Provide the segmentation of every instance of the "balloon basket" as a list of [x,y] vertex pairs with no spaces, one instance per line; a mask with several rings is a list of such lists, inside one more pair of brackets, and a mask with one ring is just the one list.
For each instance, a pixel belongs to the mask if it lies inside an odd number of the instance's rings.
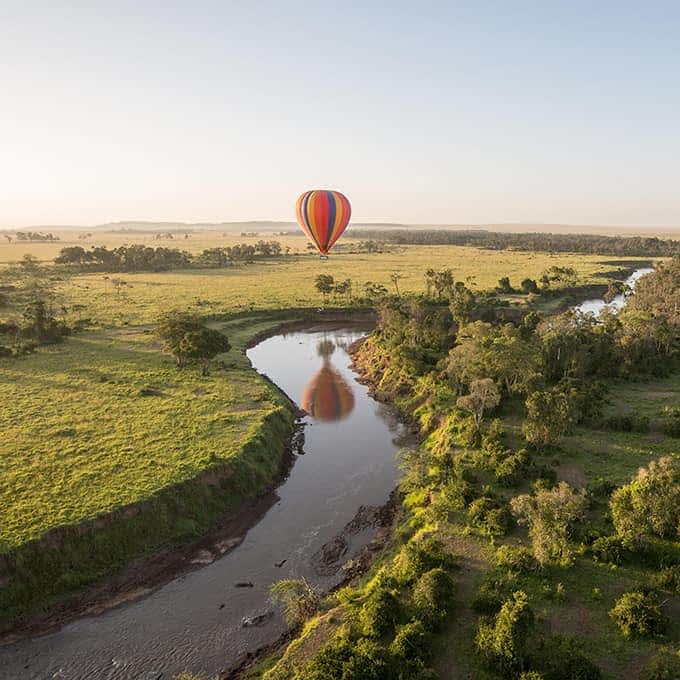
[[328,255],[320,255],[319,258],[320,260],[325,261],[329,259]]

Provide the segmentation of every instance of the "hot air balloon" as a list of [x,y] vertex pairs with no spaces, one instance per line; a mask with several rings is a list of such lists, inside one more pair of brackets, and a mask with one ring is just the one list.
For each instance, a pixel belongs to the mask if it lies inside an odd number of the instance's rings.
[[346,418],[351,412],[355,405],[353,393],[339,372],[331,365],[329,361],[325,360],[323,366],[312,378],[306,386],[301,401],[302,408],[316,420],[330,422]]
[[327,257],[329,250],[342,234],[347,227],[351,214],[351,207],[347,198],[341,192],[326,190],[312,190],[304,193],[297,199],[296,210],[297,220],[304,232],[315,245],[323,258]]

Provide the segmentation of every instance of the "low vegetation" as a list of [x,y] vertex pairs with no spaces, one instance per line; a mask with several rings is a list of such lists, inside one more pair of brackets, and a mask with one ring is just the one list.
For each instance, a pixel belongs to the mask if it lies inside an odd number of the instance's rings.
[[[542,317],[528,310],[510,321],[499,314],[502,307],[491,297],[453,280],[423,296],[393,295],[381,305],[379,326],[354,357],[378,396],[393,403],[422,433],[422,446],[403,454],[402,507],[393,545],[364,581],[344,589],[321,604],[321,610],[341,607],[343,623],[326,635],[326,647],[309,653],[285,656],[262,676],[268,678],[354,677],[352,669],[373,660],[373,677],[579,678],[674,677],[680,634],[677,618],[680,553],[680,458],[675,441],[660,425],[669,421],[680,398],[678,323],[674,313],[680,298],[680,259],[647,277],[624,312],[596,319],[572,313]],[[412,640],[414,666],[403,665],[405,640]],[[626,421],[628,408],[634,408],[637,420]],[[638,394],[631,405],[627,394]],[[663,398],[650,397],[657,389]]]

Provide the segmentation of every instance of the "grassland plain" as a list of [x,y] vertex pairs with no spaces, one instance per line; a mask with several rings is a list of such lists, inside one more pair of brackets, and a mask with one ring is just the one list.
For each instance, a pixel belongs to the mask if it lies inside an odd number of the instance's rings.
[[[329,274],[339,281],[349,278],[353,283],[355,295],[363,295],[363,285],[369,281],[383,285],[392,291],[391,274],[397,271],[402,278],[398,283],[401,292],[424,292],[426,270],[451,268],[457,281],[472,278],[477,289],[488,290],[496,286],[500,277],[509,276],[512,284],[518,286],[523,278],[538,278],[549,266],[565,266],[577,268],[580,284],[606,283],[609,277],[601,273],[618,269],[602,257],[573,255],[561,256],[528,253],[487,251],[463,247],[410,247],[383,254],[339,254],[324,262],[313,256],[292,257],[217,270],[187,270],[157,273],[139,273],[114,275],[86,274],[70,277],[56,287],[65,307],[72,309],[78,304],[77,317],[90,318],[97,327],[149,323],[155,320],[161,310],[176,307],[208,315],[248,311],[346,304],[344,299],[334,300],[332,296],[325,302],[314,286],[315,277],[322,273]],[[110,278],[124,279],[127,284],[115,292]]]
[[[129,558],[199,534],[219,511],[265,485],[273,476],[290,417],[280,397],[250,367],[242,350],[251,337],[286,318],[286,308],[316,308],[324,302],[313,286],[316,274],[325,272],[340,280],[351,277],[358,289],[368,280],[391,287],[390,274],[400,272],[400,290],[423,290],[426,269],[451,267],[457,280],[473,279],[478,288],[492,288],[503,275],[517,285],[524,277],[537,278],[549,265],[576,267],[582,283],[604,282],[615,265],[600,257],[488,251],[461,247],[407,247],[376,254],[341,253],[322,263],[313,255],[290,256],[266,262],[223,269],[111,275],[107,280],[102,273],[67,276],[57,283],[58,300],[76,317],[91,318],[95,332],[82,333],[57,346],[17,359],[0,359],[0,387],[4,399],[0,420],[0,496],[5,520],[0,528],[0,548],[12,553],[29,578],[22,586],[16,580],[0,589],[0,607],[9,618],[68,593],[124,564]],[[214,318],[230,318],[224,328],[234,348],[223,358],[230,368],[202,379],[195,370],[178,371],[161,353],[148,330],[161,313],[172,308],[189,309]],[[209,469],[242,462],[249,441],[258,449],[269,447],[276,455],[235,476],[220,500],[208,498],[202,503],[194,488],[194,507],[181,503],[169,507],[162,498]],[[154,511],[98,530],[97,547],[73,533],[72,551],[42,553],[34,547],[52,529],[74,527],[147,500]],[[48,260],[68,241],[56,243],[5,243],[0,258],[19,259],[26,251]],[[195,251],[245,239],[211,234],[187,238]],[[149,244],[185,247],[185,243],[125,234],[126,242],[147,238]],[[84,546],[102,559],[90,569],[84,569]],[[112,246],[124,237],[95,235],[90,242]],[[122,277],[128,284],[115,293],[109,278]],[[290,239],[300,245],[299,237],[262,234],[262,238]],[[160,391],[163,396],[141,396],[145,386]]]
[[[243,352],[250,337],[284,321],[284,317],[240,319],[231,336],[233,348],[224,358],[230,367],[202,378],[196,369],[178,370],[144,329],[85,334],[26,358],[0,361],[0,390],[4,396],[0,417],[0,505],[3,509],[0,539],[9,578],[0,582],[0,622],[4,623],[67,594],[124,565],[130,559],[199,536],[217,516],[266,487],[277,474],[291,431],[293,413],[285,397],[250,367]],[[207,471],[217,471],[217,482],[205,483],[199,477]],[[140,504],[140,511],[115,513]],[[142,396],[150,386],[157,394]]]

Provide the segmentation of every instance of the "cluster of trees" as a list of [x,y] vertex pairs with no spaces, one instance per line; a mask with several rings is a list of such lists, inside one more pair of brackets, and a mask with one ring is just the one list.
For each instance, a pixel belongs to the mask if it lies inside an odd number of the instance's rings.
[[193,363],[201,366],[203,376],[207,376],[209,372],[209,366],[216,356],[229,351],[231,347],[227,337],[222,333],[206,326],[200,316],[188,313],[173,311],[161,316],[156,327],[156,335],[163,343],[164,347],[175,359],[177,366],[181,368]]
[[69,246],[61,249],[60,254],[54,259],[55,264],[99,271],[115,272],[164,271],[172,269],[194,268],[222,268],[238,262],[248,263],[260,259],[279,257],[282,253],[282,245],[276,241],[259,241],[254,244],[237,244],[233,246],[209,248],[197,255],[174,248],[160,247],[151,247],[137,244],[128,246],[121,246],[111,249],[104,246],[94,246],[88,250],[80,246]]
[[[32,287],[27,293],[24,300],[20,301],[18,318],[6,321],[0,321],[0,357],[20,356],[32,352],[39,346],[59,343],[73,331],[63,318],[58,318],[54,308],[45,291],[38,287]],[[0,307],[7,301],[0,292]]]
[[17,241],[27,241],[31,242],[36,241],[41,242],[51,242],[58,241],[61,239],[51,233],[31,232],[33,231],[21,232],[17,231],[15,236]]
[[376,240],[380,239],[389,243],[408,245],[450,245],[469,246],[497,250],[507,250],[557,252],[571,252],[617,256],[630,256],[671,257],[680,254],[680,241],[653,237],[628,237],[581,234],[521,233],[509,233],[475,230],[369,229],[363,229],[355,235]]

